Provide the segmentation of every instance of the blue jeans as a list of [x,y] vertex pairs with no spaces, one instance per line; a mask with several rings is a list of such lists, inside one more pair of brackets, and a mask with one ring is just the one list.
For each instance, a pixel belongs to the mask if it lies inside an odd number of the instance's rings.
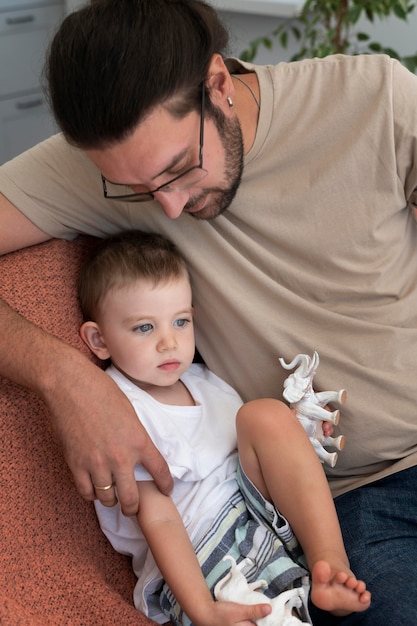
[[351,567],[357,577],[364,580],[372,594],[372,605],[366,612],[352,614],[346,618],[336,618],[311,606],[311,615],[314,625],[321,626],[417,626],[417,467],[416,466],[334,498]]

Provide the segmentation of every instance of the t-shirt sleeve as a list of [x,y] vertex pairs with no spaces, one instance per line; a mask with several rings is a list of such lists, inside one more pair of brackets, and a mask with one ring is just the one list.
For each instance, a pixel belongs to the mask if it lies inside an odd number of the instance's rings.
[[39,228],[52,237],[68,239],[73,239],[78,233],[102,237],[124,229],[131,229],[130,209],[127,203],[106,200],[103,196],[100,172],[81,150],[69,145],[61,134],[57,134],[23,153],[0,167],[0,192],[20,211]]
[[392,88],[394,129],[397,160],[397,172],[404,189],[407,201],[412,208],[417,207],[417,81],[417,77],[397,61],[393,61]]

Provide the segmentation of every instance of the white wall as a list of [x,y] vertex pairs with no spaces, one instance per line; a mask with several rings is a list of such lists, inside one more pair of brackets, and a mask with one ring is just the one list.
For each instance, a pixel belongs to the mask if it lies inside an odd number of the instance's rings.
[[[360,23],[357,30],[368,33],[373,39],[386,46],[391,47],[403,55],[417,54],[417,7],[406,23],[396,18],[392,18],[372,24],[366,21]],[[232,54],[237,55],[245,48],[250,41],[259,36],[269,34],[279,22],[279,18],[240,13],[233,11],[220,11],[223,21],[230,31],[230,45]],[[277,41],[271,51],[262,47],[255,61],[260,64],[267,63],[275,63],[288,59],[297,49],[296,45],[291,47],[286,50],[281,48]],[[216,6],[222,7],[222,0],[216,0]]]
[[65,0],[66,11],[69,12],[73,11],[73,10],[82,5],[86,3],[81,0]]

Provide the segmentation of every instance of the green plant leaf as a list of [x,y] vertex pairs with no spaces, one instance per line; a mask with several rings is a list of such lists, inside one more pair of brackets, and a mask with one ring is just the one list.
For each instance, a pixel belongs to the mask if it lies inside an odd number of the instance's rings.
[[414,0],[305,0],[300,12],[297,18],[280,19],[278,24],[270,34],[254,39],[240,55],[243,60],[254,61],[261,46],[271,50],[273,42],[277,40],[281,48],[287,49],[290,37],[299,43],[299,50],[294,53],[290,60],[299,60],[305,58],[322,57],[337,53],[354,54],[365,53],[384,53],[399,60],[409,69],[415,72],[417,65],[417,54],[403,57],[395,50],[375,41],[370,42],[370,35],[362,30],[357,32],[354,27],[362,16],[372,23],[377,18],[382,19],[393,16],[404,21],[415,8]]
[[291,31],[294,37],[298,40],[300,40],[302,35],[301,32],[301,30],[297,27],[293,25],[291,28]]
[[401,57],[396,51],[391,48],[387,47],[384,47],[382,51],[385,55],[386,54],[391,57],[401,61]]
[[410,71],[415,73],[417,70],[417,53],[416,55],[403,57],[402,62]]
[[362,6],[358,4],[355,4],[349,11],[346,16],[346,20],[349,22],[353,25],[355,25],[361,16],[362,12]]
[[404,20],[404,22],[407,18],[407,13],[401,6],[397,5],[395,5],[393,9],[394,13],[398,18]]

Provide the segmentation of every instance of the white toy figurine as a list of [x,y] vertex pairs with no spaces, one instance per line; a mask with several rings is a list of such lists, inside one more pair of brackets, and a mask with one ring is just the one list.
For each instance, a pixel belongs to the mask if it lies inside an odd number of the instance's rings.
[[338,457],[337,452],[330,453],[322,446],[330,446],[342,451],[346,440],[342,435],[335,438],[323,436],[322,421],[330,421],[335,425],[339,424],[340,410],[330,412],[322,408],[330,402],[344,403],[346,399],[346,391],[342,389],[338,391],[315,392],[312,385],[312,381],[319,365],[319,354],[315,351],[312,358],[304,354],[297,355],[288,365],[282,357],[279,360],[283,368],[289,370],[299,365],[297,369],[285,380],[283,396],[290,404],[291,408],[295,409],[297,417],[306,432],[322,463],[325,462],[334,468]]
[[232,564],[230,571],[217,583],[214,590],[214,594],[217,600],[237,602],[243,604],[253,604],[266,603],[271,605],[273,611],[267,616],[256,620],[257,626],[301,626],[309,622],[303,622],[293,614],[293,609],[301,606],[305,591],[301,588],[292,589],[281,593],[275,598],[271,599],[265,596],[256,590],[261,588],[265,589],[268,586],[265,580],[259,580],[249,584],[241,570],[247,565],[252,563],[251,559],[245,558],[238,565],[232,556],[226,555],[223,560],[230,560]]

